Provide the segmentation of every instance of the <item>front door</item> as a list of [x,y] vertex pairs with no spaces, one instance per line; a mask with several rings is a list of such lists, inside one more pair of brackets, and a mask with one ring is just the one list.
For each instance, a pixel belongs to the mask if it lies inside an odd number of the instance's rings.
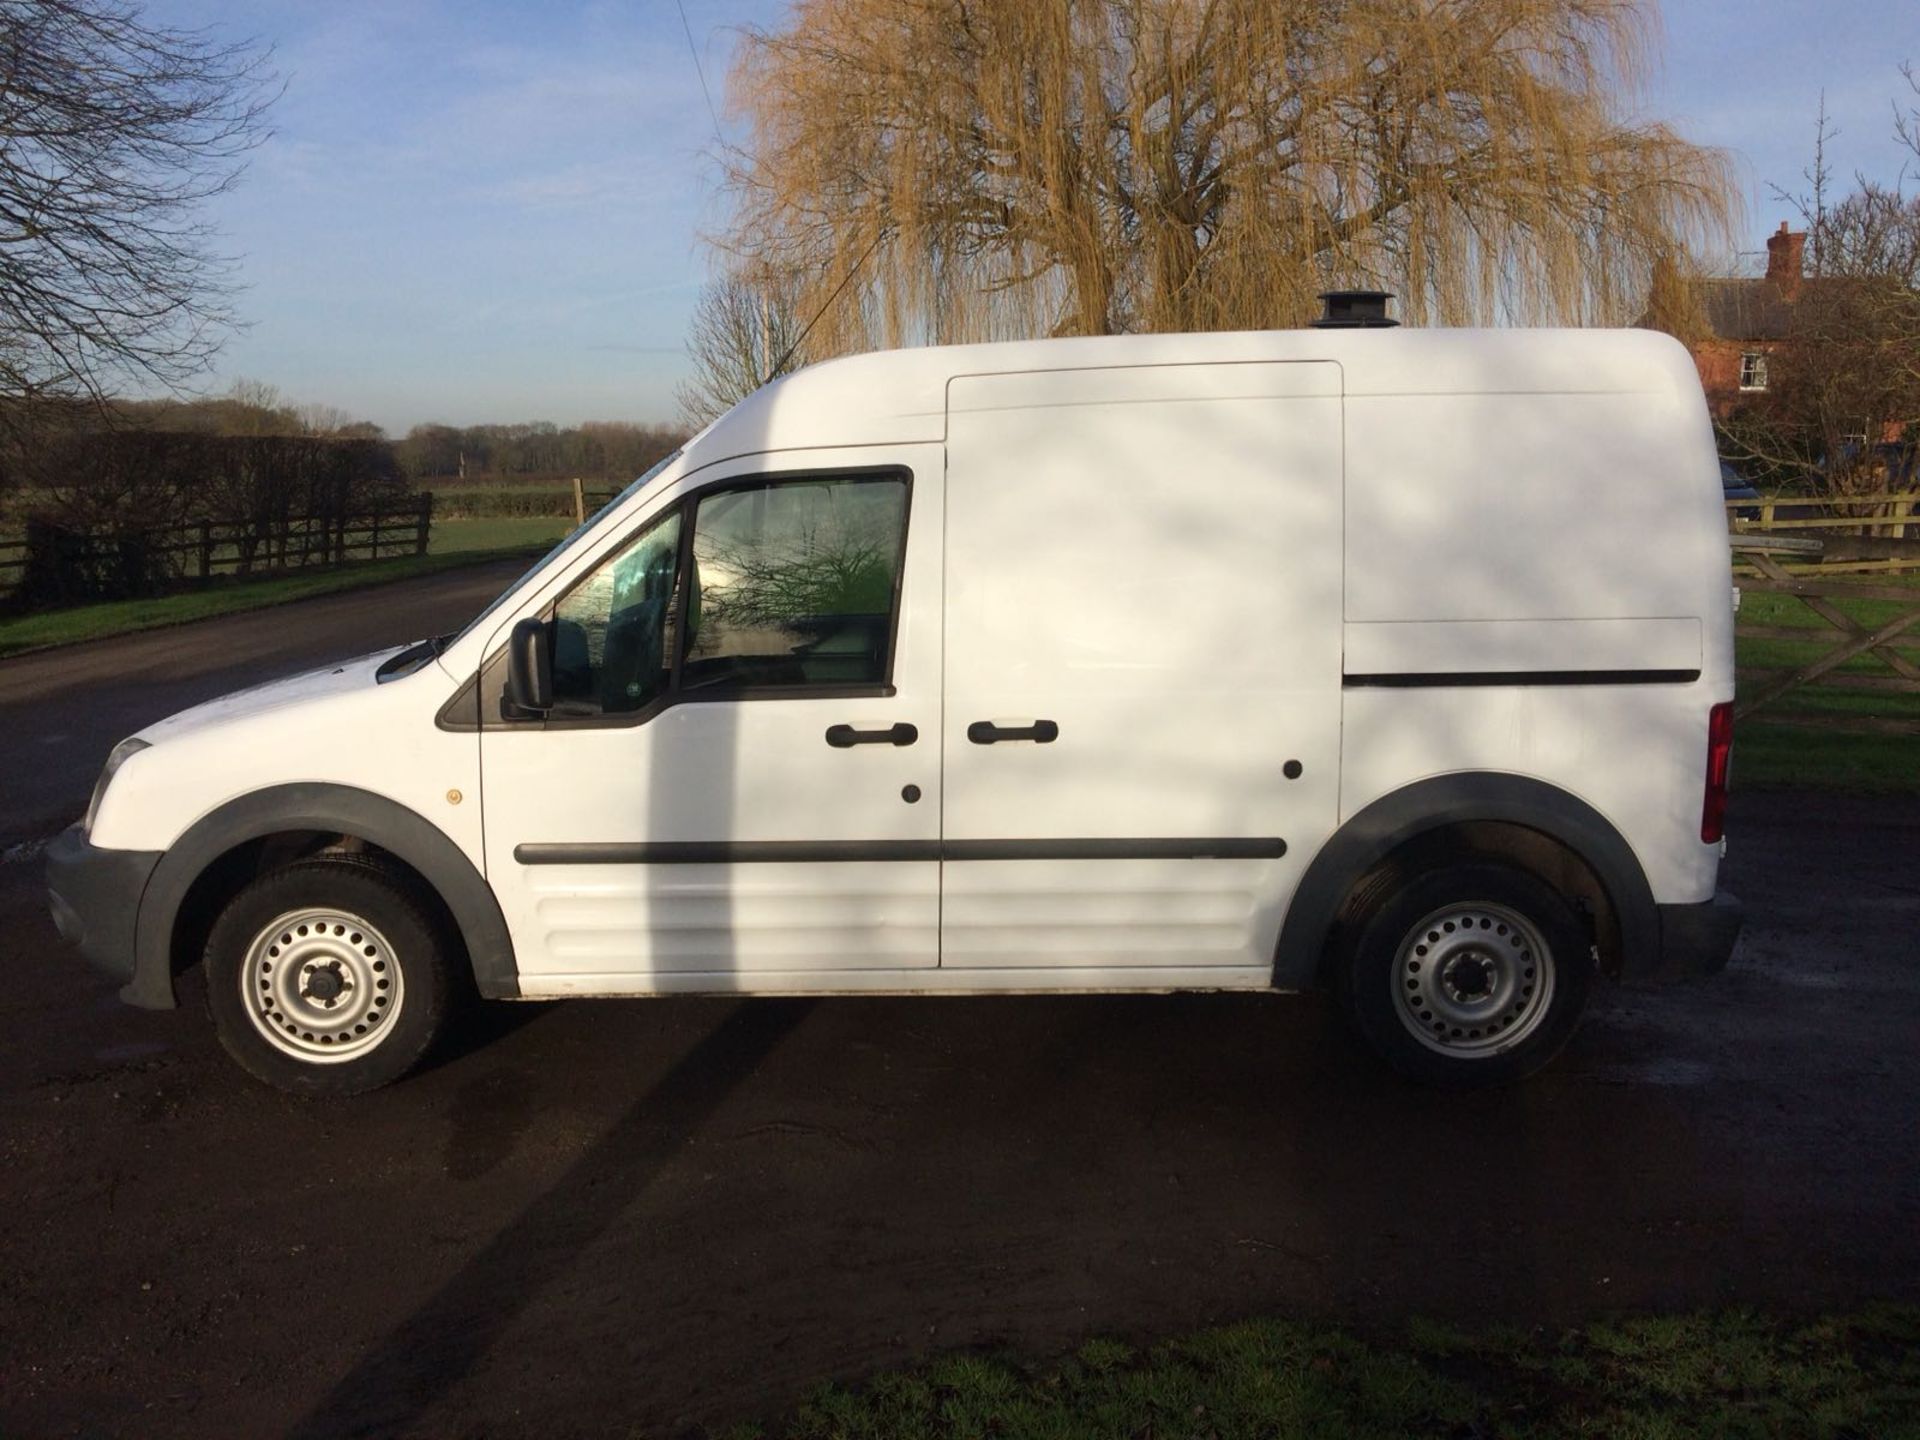
[[865,974],[938,965],[940,449],[914,446],[876,466],[870,451],[810,457],[808,470],[770,473],[748,461],[701,473],[540,610],[554,630],[556,708],[543,720],[487,721],[481,739],[487,869],[513,935],[524,994],[857,987]]
[[1340,375],[1332,363],[1147,367],[956,378],[948,392],[942,968],[1080,969],[1084,984],[1253,984],[1270,969],[1281,915],[1303,867],[1336,822],[1340,722],[1342,502]]

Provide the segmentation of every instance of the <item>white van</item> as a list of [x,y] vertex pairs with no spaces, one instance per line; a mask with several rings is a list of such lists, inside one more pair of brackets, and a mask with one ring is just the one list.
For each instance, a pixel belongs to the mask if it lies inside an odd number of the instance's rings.
[[257,1077],[292,1090],[340,1095],[391,1081],[420,1061],[462,990],[488,997],[1333,989],[1364,1040],[1407,1076],[1446,1084],[1508,1080],[1539,1067],[1568,1040],[1596,974],[1633,982],[1718,970],[1734,945],[1738,909],[1716,893],[1734,685],[1730,576],[1714,442],[1695,370],[1680,345],[1654,333],[1362,329],[1053,340],[912,350],[824,362],[765,387],[626,490],[458,633],[229,696],[157,723],[114,749],[84,820],[49,849],[49,882],[58,926],[140,1006],[172,1006],[176,974],[203,958],[212,1017],[229,1052]]

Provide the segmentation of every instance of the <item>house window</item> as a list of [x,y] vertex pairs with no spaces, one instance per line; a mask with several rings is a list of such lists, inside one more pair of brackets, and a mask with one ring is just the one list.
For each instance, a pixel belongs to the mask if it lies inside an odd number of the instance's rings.
[[1767,355],[1762,352],[1744,352],[1741,357],[1740,365],[1739,388],[1743,391],[1765,391],[1768,385]]

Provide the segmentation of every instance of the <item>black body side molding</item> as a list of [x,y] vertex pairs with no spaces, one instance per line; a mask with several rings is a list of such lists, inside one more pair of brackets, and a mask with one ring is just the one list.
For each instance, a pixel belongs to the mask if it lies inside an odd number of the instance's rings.
[[1168,838],[1097,838],[917,841],[595,842],[522,843],[514,849],[514,860],[523,865],[834,863],[864,862],[1278,858],[1287,852],[1281,837]]
[[370,792],[332,784],[304,783],[272,787],[232,800],[196,822],[163,854],[140,899],[133,976],[120,995],[126,1002],[147,1008],[174,1008],[172,947],[181,907],[192,886],[218,857],[246,841],[281,832],[312,831],[356,836],[389,852],[415,870],[436,890],[460,931],[480,994],[489,998],[516,998],[519,992],[512,942],[497,902],[481,873],[446,834],[404,806]]
[[1689,684],[1698,680],[1701,672],[1697,669],[1665,669],[1533,671],[1405,672],[1349,673],[1341,677],[1344,688],[1414,688],[1610,686],[1672,684]]

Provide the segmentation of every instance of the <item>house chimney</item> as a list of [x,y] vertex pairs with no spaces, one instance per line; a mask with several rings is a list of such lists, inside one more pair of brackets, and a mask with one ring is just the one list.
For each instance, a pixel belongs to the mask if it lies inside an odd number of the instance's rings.
[[1782,221],[1778,231],[1767,239],[1768,261],[1765,279],[1773,283],[1787,298],[1792,298],[1799,288],[1803,275],[1803,255],[1807,236],[1805,232],[1790,231],[1787,222]]

